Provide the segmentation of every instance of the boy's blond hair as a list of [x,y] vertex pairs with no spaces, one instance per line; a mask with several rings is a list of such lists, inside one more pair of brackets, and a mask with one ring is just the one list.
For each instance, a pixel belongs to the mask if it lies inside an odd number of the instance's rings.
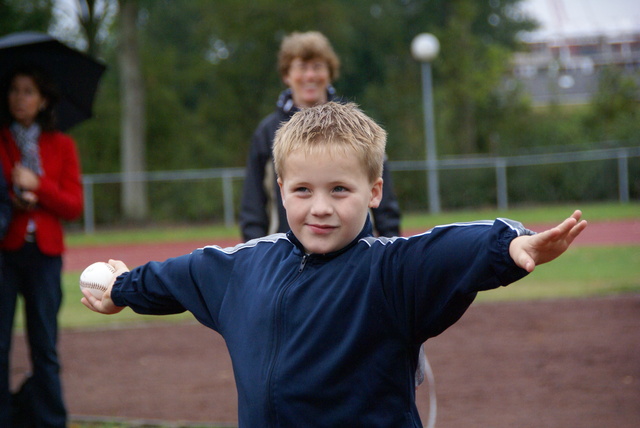
[[286,157],[296,150],[301,150],[306,155],[311,156],[322,153],[328,153],[333,156],[351,156],[356,155],[361,162],[371,183],[382,176],[386,142],[386,131],[359,109],[357,105],[353,103],[344,104],[333,102],[329,102],[321,105],[301,110],[292,116],[291,120],[283,124],[276,132],[273,147],[273,154],[276,174],[282,178],[284,173]]
[[286,36],[282,41],[278,57],[278,69],[280,74],[283,78],[288,74],[291,64],[294,59],[299,58],[304,61],[315,59],[320,59],[327,63],[330,74],[331,81],[335,81],[339,75],[340,62],[329,41],[322,33],[315,31],[303,32],[305,33],[294,32]]

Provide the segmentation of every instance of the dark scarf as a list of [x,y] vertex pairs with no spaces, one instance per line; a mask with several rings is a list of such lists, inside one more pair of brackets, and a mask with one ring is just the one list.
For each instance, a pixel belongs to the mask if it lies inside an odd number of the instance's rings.
[[[277,101],[277,107],[290,116],[300,109],[294,105],[292,96],[292,92],[290,88],[287,89],[281,92]],[[327,101],[333,101],[336,96],[336,91],[333,86],[329,85],[327,88]]]
[[34,123],[28,127],[24,127],[16,122],[11,124],[10,128],[14,138],[21,153],[21,164],[30,169],[38,175],[42,175],[41,161],[40,158],[38,141],[41,131],[40,125]]

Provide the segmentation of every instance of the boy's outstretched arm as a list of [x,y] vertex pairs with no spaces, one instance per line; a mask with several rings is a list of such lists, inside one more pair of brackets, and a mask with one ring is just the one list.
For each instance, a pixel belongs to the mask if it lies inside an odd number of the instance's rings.
[[580,220],[582,214],[580,210],[576,210],[573,214],[559,225],[555,227],[535,235],[527,236],[520,236],[512,240],[509,247],[509,254],[516,264],[527,271],[532,272],[536,266],[553,260],[566,251],[573,241],[587,226],[586,220]]
[[109,260],[109,264],[115,268],[114,279],[107,289],[104,293],[101,299],[96,298],[89,290],[83,288],[82,292],[84,296],[81,301],[86,307],[95,312],[106,314],[115,314],[125,309],[123,307],[115,305],[111,299],[111,291],[116,278],[123,273],[130,271],[122,261],[114,260]]

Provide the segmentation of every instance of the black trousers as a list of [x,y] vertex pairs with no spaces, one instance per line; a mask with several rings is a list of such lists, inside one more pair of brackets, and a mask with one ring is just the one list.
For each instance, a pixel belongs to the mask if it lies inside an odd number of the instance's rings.
[[[11,414],[20,411],[32,419],[30,426],[66,428],[67,416],[63,398],[60,376],[60,365],[57,351],[58,323],[57,319],[62,300],[61,276],[62,270],[62,256],[49,256],[42,254],[35,243],[26,243],[20,250],[3,252],[2,281],[0,285],[0,427],[12,427]],[[11,345],[13,324],[18,294],[24,296],[26,328],[31,358],[32,373],[22,389],[19,400],[12,398],[9,388],[9,358]]]

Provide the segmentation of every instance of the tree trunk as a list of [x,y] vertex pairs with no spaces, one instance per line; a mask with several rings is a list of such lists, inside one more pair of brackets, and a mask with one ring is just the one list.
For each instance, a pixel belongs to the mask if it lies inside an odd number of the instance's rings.
[[87,43],[86,53],[92,57],[97,59],[99,52],[99,46],[97,38],[98,29],[101,24],[101,20],[102,18],[96,15],[96,0],[77,0],[78,12],[78,21]]
[[147,183],[141,180],[141,174],[146,170],[145,133],[146,124],[145,117],[145,96],[138,45],[137,28],[137,22],[138,8],[136,0],[120,0],[120,40],[118,52],[118,57],[120,73],[121,123],[121,167],[124,174],[124,182],[122,186],[121,199],[124,218],[128,220],[140,221],[146,219],[148,215]]

